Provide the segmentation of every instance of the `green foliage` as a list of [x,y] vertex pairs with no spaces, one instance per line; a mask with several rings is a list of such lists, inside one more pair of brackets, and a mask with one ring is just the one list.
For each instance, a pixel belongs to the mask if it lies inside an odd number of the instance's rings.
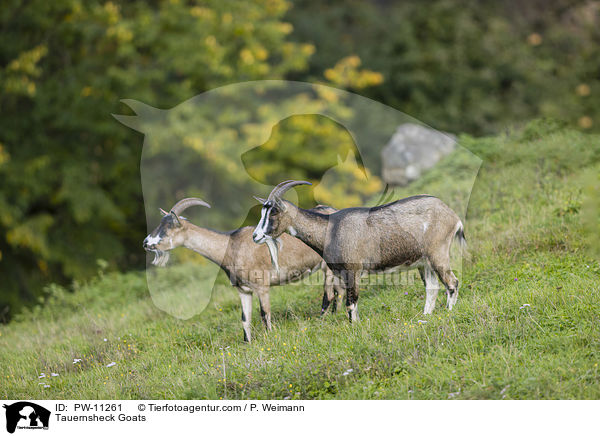
[[[315,47],[288,40],[293,27],[281,19],[290,5],[283,0],[242,2],[234,1],[125,1],[35,0],[24,3],[13,0],[4,3],[0,15],[3,37],[0,47],[0,103],[4,111],[0,124],[0,274],[3,280],[0,296],[0,319],[5,320],[18,311],[23,302],[34,302],[44,283],[88,277],[95,272],[97,258],[106,259],[112,268],[142,267],[145,256],[139,245],[147,230],[139,174],[142,138],[115,121],[109,114],[123,112],[122,98],[133,98],[157,107],[169,107],[224,84],[261,79],[281,79],[304,70]],[[352,59],[333,67],[335,83],[360,88],[381,81],[380,75],[359,69],[360,60]],[[230,160],[227,131],[207,148],[214,148],[205,177],[223,181]],[[175,134],[193,150],[202,147],[202,137],[194,137],[189,124],[182,123]],[[233,198],[237,185],[233,184],[220,198]],[[224,210],[219,223],[230,223],[222,218],[230,211]],[[181,194],[177,190],[167,193],[172,198]],[[210,108],[224,118],[236,116],[230,113],[221,114]],[[331,134],[331,129],[323,128],[321,135]],[[303,126],[303,132],[309,134],[311,126]]]
[[[600,160],[585,160],[591,148],[598,150],[598,137],[563,128],[522,140],[523,132],[480,140],[463,136],[460,142],[497,160],[484,162],[471,198],[466,226],[470,257],[463,269],[459,302],[451,313],[444,308],[445,297],[441,294],[434,314],[423,316],[424,290],[415,273],[408,276],[410,283],[397,287],[380,285],[361,290],[360,303],[361,323],[348,324],[343,309],[335,315],[319,318],[321,286],[291,285],[273,289],[271,299],[275,330],[265,334],[255,301],[253,324],[255,342],[242,344],[239,297],[226,281],[218,281],[207,311],[185,322],[158,311],[147,290],[143,273],[104,273],[86,283],[76,282],[70,290],[58,285],[48,286],[45,303],[21,314],[8,325],[0,326],[0,396],[4,398],[165,399],[286,399],[600,399],[599,315],[598,311],[600,264],[588,251],[588,235],[583,230],[587,202],[597,203],[584,189],[581,209],[563,214],[554,213],[566,200],[575,201],[582,186],[597,186]],[[442,179],[448,192],[463,184],[469,173],[448,171],[446,161],[407,189],[407,193],[438,188]],[[568,160],[567,166],[548,165],[537,158],[541,155],[560,157],[560,144],[571,144],[563,153],[577,155],[580,159]],[[203,266],[164,272],[171,281],[173,273],[202,277]],[[47,379],[48,389],[38,385],[40,373],[58,372],[60,376]]]
[[340,58],[353,54],[358,55],[365,66],[382,74],[385,81],[360,93],[385,103],[441,130],[477,134],[497,132],[511,125],[542,116],[560,119],[584,129],[600,129],[600,107],[597,96],[600,89],[597,60],[600,56],[600,18],[596,4],[583,0],[568,1],[560,0],[524,2],[511,1],[435,0],[424,5],[422,1],[387,2],[296,0],[286,17],[296,28],[291,37],[298,41],[314,43],[317,51],[310,61],[309,72],[318,78]]
[[4,5],[0,17],[4,33],[0,56],[6,66],[0,72],[1,101],[3,109],[0,144],[0,177],[3,181],[0,196],[0,274],[3,278],[0,307],[16,312],[23,300],[31,299],[45,281],[87,276],[94,271],[96,257],[108,258],[112,265],[141,265],[143,253],[138,248],[145,229],[139,181],[140,138],[111,119],[110,113],[120,111],[119,99],[125,96],[142,98],[151,103],[166,105],[176,103],[206,89],[231,81],[283,76],[289,70],[303,68],[311,46],[284,42],[290,27],[278,19],[287,7],[284,2],[244,3],[214,1],[190,6],[188,2],[89,2],[62,0],[57,2],[35,1],[22,5],[17,0]]
[[[44,284],[88,277],[95,273],[97,257],[106,259],[113,270],[142,267],[144,256],[139,243],[147,231],[139,175],[142,137],[118,124],[109,114],[124,112],[120,98],[132,98],[160,108],[172,107],[193,96],[225,84],[258,79],[294,79],[328,83],[357,92],[404,111],[440,129],[473,134],[492,132],[541,114],[562,121],[531,124],[521,134],[524,147],[513,147],[507,159],[531,159],[536,141],[560,130],[563,124],[594,130],[598,127],[598,15],[595,6],[583,1],[521,2],[475,2],[471,0],[436,0],[424,8],[422,2],[298,1],[145,1],[7,0],[0,11],[3,38],[0,47],[0,103],[4,112],[0,124],[0,274],[3,279],[0,295],[0,320],[7,320],[25,303],[35,302]],[[297,116],[282,122],[267,147],[285,138],[286,148],[246,154],[246,169],[264,184],[291,177],[315,180],[325,173],[320,185],[300,200],[307,204],[316,199],[342,206],[364,204],[382,186],[377,176],[379,155],[361,156],[371,160],[370,175],[346,151],[353,141],[340,126],[320,116]],[[241,195],[242,171],[231,171],[229,155],[237,139],[260,144],[264,125],[251,125],[254,112],[271,116],[276,109],[266,106],[246,111],[197,115],[197,130],[182,121],[169,132],[192,152],[205,157],[206,166],[193,169],[202,183],[196,192],[164,191],[163,196],[201,195],[212,185],[221,215],[212,217],[206,224],[228,225],[248,208],[225,200]],[[599,152],[589,140],[586,153],[570,142],[554,142],[535,170],[571,172],[582,158],[596,163]],[[595,176],[591,173],[582,192],[566,193],[554,213],[561,216],[584,215],[590,242],[596,233]],[[504,150],[487,145],[496,139],[473,140],[466,136],[462,140],[495,166],[505,161]],[[200,133],[211,121],[238,123],[243,116],[246,130],[216,132],[213,143]],[[382,146],[391,134],[382,121],[365,114],[354,114],[379,133],[368,140]],[[466,186],[448,186],[431,172],[420,183],[448,193],[452,197]],[[336,106],[336,95],[321,93],[304,102],[311,107]],[[335,178],[327,171],[336,155],[347,156]],[[452,156],[444,164],[451,169],[460,158]],[[219,183],[226,174],[234,183]]]
[[[340,208],[364,205],[368,198],[382,191],[383,185],[382,181],[370,172],[360,160],[360,155],[356,156],[356,144],[349,132],[343,127],[326,117],[311,115],[297,115],[289,118],[278,124],[267,141],[257,150],[253,150],[243,155],[242,160],[250,176],[273,186],[286,179],[309,180],[315,185],[311,190],[300,191],[300,204],[312,205],[315,200],[309,197],[312,190],[319,202]],[[328,170],[335,166],[335,173],[328,177]]]

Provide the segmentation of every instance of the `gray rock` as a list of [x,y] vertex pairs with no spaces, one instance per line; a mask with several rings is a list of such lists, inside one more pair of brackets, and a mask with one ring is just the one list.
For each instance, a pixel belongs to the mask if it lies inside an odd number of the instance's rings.
[[443,133],[420,125],[407,123],[399,126],[387,145],[383,149],[381,153],[382,159],[382,179],[390,185],[403,186],[419,178],[424,171],[431,168],[442,158],[454,150],[456,143],[456,138],[453,134]]

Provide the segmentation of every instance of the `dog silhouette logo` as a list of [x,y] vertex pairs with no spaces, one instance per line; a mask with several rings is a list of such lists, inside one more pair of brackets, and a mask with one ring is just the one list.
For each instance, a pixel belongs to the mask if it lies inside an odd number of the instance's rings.
[[16,429],[48,429],[51,412],[45,408],[34,403],[22,401],[23,402],[17,402],[10,405],[2,405],[6,410],[6,428],[9,433],[14,433]]
[[[157,210],[176,204],[178,199],[199,196],[213,208],[189,208],[186,218],[207,227],[228,231],[256,225],[261,217],[262,205],[257,203],[254,196],[267,196],[280,181],[292,179],[311,181],[313,187],[287,191],[287,200],[307,209],[321,203],[337,208],[376,206],[402,199],[403,188],[394,189],[395,183],[386,184],[378,175],[386,168],[398,169],[398,180],[410,180],[430,168],[434,157],[441,157],[442,144],[453,150],[444,172],[455,172],[462,178],[457,188],[448,188],[443,176],[426,193],[440,198],[464,220],[471,191],[482,161],[449,136],[431,129],[419,128],[421,122],[392,108],[359,95],[320,84],[273,80],[232,83],[203,93],[168,109],[160,109],[135,100],[127,99],[121,101],[131,109],[128,115],[113,115],[118,121],[144,135],[140,164],[140,175],[149,237],[164,217]],[[183,238],[160,237],[156,234],[148,240],[146,274],[148,290],[156,307],[180,319],[189,319],[201,313],[209,306],[225,256],[233,252],[211,243],[206,257],[201,253],[204,249],[181,251]],[[383,151],[388,143],[397,145],[397,166]],[[454,270],[460,276],[462,261],[460,250],[456,250]],[[204,256],[213,262],[209,263],[198,257]],[[410,190],[420,192],[419,185]]]

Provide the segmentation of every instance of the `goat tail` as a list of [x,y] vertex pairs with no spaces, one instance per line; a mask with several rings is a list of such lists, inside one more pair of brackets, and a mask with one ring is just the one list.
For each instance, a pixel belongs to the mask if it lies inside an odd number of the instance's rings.
[[461,251],[465,252],[467,248],[467,243],[466,238],[464,232],[464,227],[462,221],[459,220],[457,224],[454,236],[457,240],[461,249]]

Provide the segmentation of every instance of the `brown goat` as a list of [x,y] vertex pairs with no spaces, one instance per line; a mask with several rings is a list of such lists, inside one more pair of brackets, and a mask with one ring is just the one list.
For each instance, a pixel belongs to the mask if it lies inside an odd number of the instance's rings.
[[[159,225],[144,239],[143,248],[155,253],[154,265],[165,266],[169,257],[169,250],[182,246],[195,251],[218,265],[226,272],[232,285],[238,290],[242,307],[242,322],[244,333],[244,340],[251,341],[251,332],[252,294],[256,293],[259,299],[262,319],[268,331],[272,329],[269,290],[271,286],[281,285],[298,280],[322,268],[325,276],[324,300],[338,293],[338,284],[331,271],[316,252],[298,239],[285,234],[276,242],[268,240],[270,247],[255,244],[252,239],[253,227],[244,227],[228,232],[221,232],[196,226],[180,215],[186,208],[196,205],[211,207],[202,200],[195,198],[188,198],[178,202],[169,212],[162,210],[163,217]],[[273,264],[269,249],[277,249],[277,262]]]
[[[280,197],[293,186],[311,183],[296,181],[287,181],[278,185],[263,203],[261,218],[253,234],[254,241],[260,243],[266,238],[277,238],[286,232],[298,238],[319,253],[346,290],[346,304],[350,321],[357,320],[358,287],[361,275],[368,272],[387,271],[398,268],[418,268],[426,289],[425,315],[433,311],[439,288],[437,276],[447,288],[448,306],[451,311],[458,298],[458,281],[450,267],[450,245],[455,236],[464,245],[463,225],[456,213],[436,197],[425,195],[414,196],[376,207],[359,207],[343,209],[328,215],[314,211],[302,209]],[[328,302],[324,300],[323,310],[327,309]]]

